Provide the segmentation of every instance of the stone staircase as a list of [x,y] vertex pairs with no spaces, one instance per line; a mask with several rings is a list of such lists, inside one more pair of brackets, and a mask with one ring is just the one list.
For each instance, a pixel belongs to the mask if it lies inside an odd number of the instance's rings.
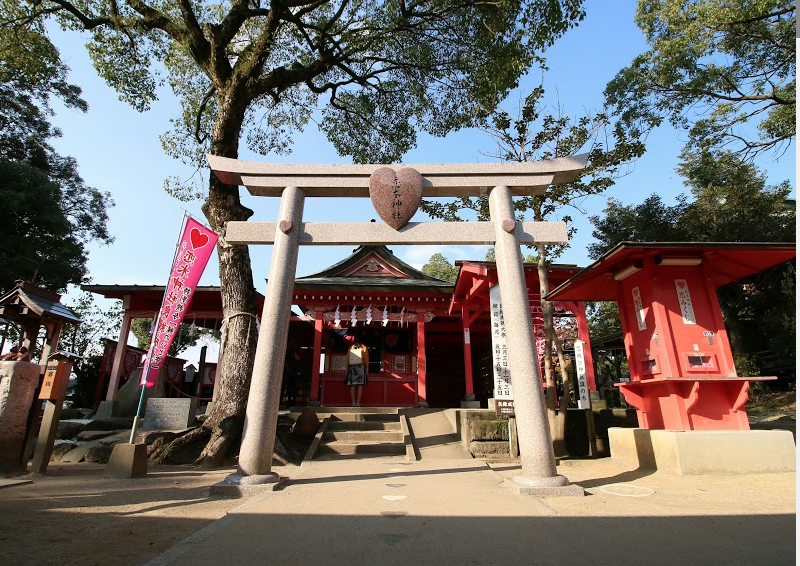
[[313,446],[307,459],[316,458],[336,458],[341,457],[406,455],[407,459],[414,459],[414,452],[405,415],[398,414],[398,408],[366,407],[316,408],[315,410],[322,422]]

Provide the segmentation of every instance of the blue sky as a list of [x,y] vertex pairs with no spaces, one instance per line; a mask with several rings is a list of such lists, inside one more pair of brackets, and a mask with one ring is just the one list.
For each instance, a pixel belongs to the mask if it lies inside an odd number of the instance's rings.
[[[71,81],[81,86],[90,108],[86,114],[57,107],[53,122],[64,134],[52,143],[61,154],[75,156],[86,184],[110,192],[116,204],[110,211],[110,230],[117,240],[109,246],[90,246],[89,269],[93,284],[165,284],[184,208],[202,220],[201,201],[182,203],[163,192],[163,180],[171,175],[187,179],[194,171],[165,156],[158,138],[168,127],[168,120],[179,113],[178,106],[168,91],[147,113],[137,113],[126,104],[94,73],[79,35],[58,33],[53,37],[71,71]],[[601,109],[605,84],[637,55],[646,49],[645,39],[633,21],[636,1],[607,2],[588,0],[585,21],[565,35],[546,53],[549,70],[544,79],[550,105],[559,103],[569,115],[576,116]],[[602,195],[585,199],[581,211],[569,210],[578,231],[560,262],[588,265],[586,246],[593,241],[588,216],[601,213],[608,198],[615,198],[626,204],[640,203],[647,196],[657,192],[669,203],[676,195],[687,192],[675,170],[686,135],[665,127],[650,135],[647,154],[636,163],[634,170]],[[403,163],[465,163],[494,161],[482,154],[494,148],[490,136],[470,129],[439,138],[420,136],[418,147],[405,156]],[[297,135],[291,156],[260,156],[241,151],[241,159],[294,163],[349,163],[339,156],[313,123]],[[307,199],[304,217],[306,221],[366,221],[377,217],[368,199]],[[395,255],[418,268],[438,250],[450,259],[484,259],[486,247],[394,247]],[[352,247],[301,247],[298,264],[298,276],[314,273],[348,256]],[[777,162],[764,159],[758,163],[773,184],[786,179],[796,186],[796,154],[794,144]],[[277,213],[278,198],[251,197],[242,187],[243,203],[254,210],[253,221],[273,221]],[[270,246],[250,246],[257,289],[263,294],[271,255]],[[200,284],[218,284],[217,260],[213,257]],[[525,94],[539,82],[539,71],[521,83]],[[512,110],[520,93],[515,93],[506,106]],[[428,220],[420,212],[413,220]]]

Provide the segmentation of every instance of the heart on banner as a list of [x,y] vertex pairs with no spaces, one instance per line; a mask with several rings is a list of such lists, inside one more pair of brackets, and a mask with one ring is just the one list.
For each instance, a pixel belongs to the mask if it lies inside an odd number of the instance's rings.
[[679,289],[683,289],[687,287],[687,283],[686,280],[676,280],[676,284]]
[[207,234],[203,234],[196,228],[192,228],[190,234],[190,239],[193,249],[198,249],[203,247],[208,244],[209,238]]
[[398,230],[407,224],[415,214],[421,201],[423,185],[423,178],[419,172],[412,168],[403,168],[396,172],[390,167],[381,167],[373,172],[370,178],[370,198],[377,213],[384,222],[396,230]]

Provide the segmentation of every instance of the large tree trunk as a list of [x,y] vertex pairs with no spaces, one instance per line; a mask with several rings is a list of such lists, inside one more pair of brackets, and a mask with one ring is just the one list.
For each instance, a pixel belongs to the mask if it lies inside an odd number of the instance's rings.
[[[555,456],[562,456],[567,455],[565,438],[566,430],[566,421],[569,386],[568,380],[564,380],[563,359],[561,369],[563,388],[563,395],[557,399],[557,387],[552,360],[552,353],[554,341],[557,349],[561,351],[561,346],[555,334],[553,319],[553,306],[552,302],[540,299],[545,329],[545,350],[544,354],[545,372],[547,390],[546,398],[550,430]],[[541,298],[549,294],[549,284],[546,261],[547,261],[546,249],[544,245],[537,245],[537,269],[539,281],[539,292]],[[559,357],[563,358],[563,353],[559,352]]]
[[[208,467],[218,466],[229,450],[241,437],[257,341],[256,314],[256,294],[248,248],[244,245],[229,245],[224,238],[227,221],[246,221],[254,212],[241,204],[238,187],[223,184],[211,173],[209,187],[209,195],[202,209],[213,230],[220,235],[217,247],[223,311],[226,327],[223,355],[218,366],[218,394],[211,413],[201,426],[178,438],[160,454],[150,455],[155,461],[164,461],[169,452],[193,443],[206,443],[195,463]],[[228,97],[221,97],[218,116],[213,130],[211,151],[214,155],[237,158],[239,138],[245,105]]]

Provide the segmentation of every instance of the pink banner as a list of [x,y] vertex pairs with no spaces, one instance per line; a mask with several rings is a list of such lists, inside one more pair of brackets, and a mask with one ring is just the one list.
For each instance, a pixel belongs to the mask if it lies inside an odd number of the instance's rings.
[[143,373],[141,383],[149,387],[153,387],[173,341],[199,281],[218,240],[218,235],[189,216],[180,239],[162,304],[162,308],[157,318],[158,322],[153,334],[153,339],[145,364],[146,373]]

